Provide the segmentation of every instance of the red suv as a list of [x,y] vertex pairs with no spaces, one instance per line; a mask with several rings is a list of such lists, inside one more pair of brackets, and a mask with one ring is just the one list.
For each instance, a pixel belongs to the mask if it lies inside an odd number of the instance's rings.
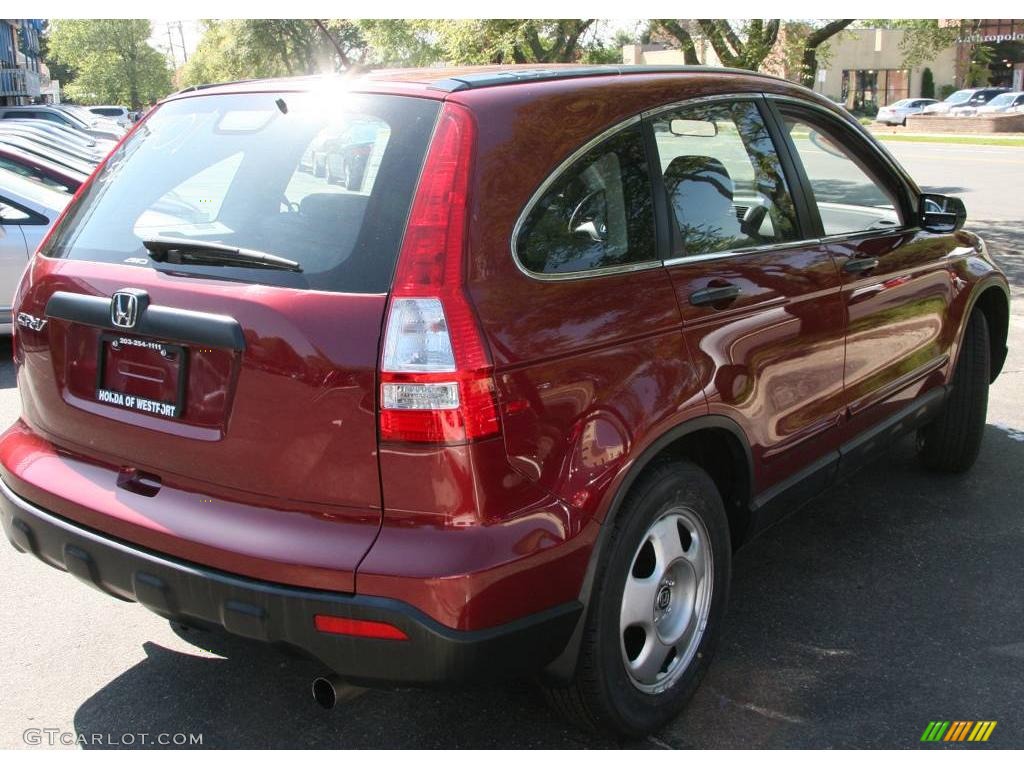
[[[586,725],[639,735],[677,714],[709,665],[726,606],[732,553],[740,544],[903,433],[916,432],[924,465],[940,471],[966,471],[979,451],[989,386],[1005,360],[1009,289],[981,239],[960,229],[966,215],[960,200],[921,193],[903,170],[848,114],[811,92],[778,79],[725,69],[604,67],[393,72],[364,78],[249,82],[181,91],[150,113],[85,186],[34,257],[15,296],[15,358],[24,416],[0,438],[0,486],[5,533],[18,548],[116,597],[139,602],[164,617],[301,649],[356,684],[434,684],[501,672],[539,672],[557,706]],[[368,147],[359,185],[328,185],[302,157],[357,127]]]

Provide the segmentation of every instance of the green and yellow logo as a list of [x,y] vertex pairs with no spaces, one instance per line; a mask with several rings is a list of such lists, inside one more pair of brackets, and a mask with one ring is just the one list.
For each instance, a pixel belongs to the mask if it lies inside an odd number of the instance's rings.
[[923,733],[920,740],[924,742],[961,742],[965,741],[976,742],[983,742],[988,741],[998,721],[930,721]]

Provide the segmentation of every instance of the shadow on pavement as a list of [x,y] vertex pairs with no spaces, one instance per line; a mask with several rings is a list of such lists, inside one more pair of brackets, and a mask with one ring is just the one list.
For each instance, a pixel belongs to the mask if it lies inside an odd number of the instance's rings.
[[[929,719],[997,719],[989,747],[1024,747],[1024,615],[1020,591],[1024,525],[1015,481],[1024,465],[1024,433],[988,425],[980,461],[973,472],[959,477],[931,475],[918,467],[910,440],[897,445],[885,458],[828,492],[745,548],[736,558],[730,609],[719,652],[702,687],[683,715],[645,746],[704,747],[916,747]],[[529,683],[510,683],[459,690],[372,691],[329,712],[317,708],[307,689],[320,666],[241,639],[229,638],[212,647],[227,658],[192,655],[146,644],[147,657],[80,705],[74,720],[78,734],[139,732],[202,732],[206,747],[607,747],[614,743],[571,731],[551,715]]]

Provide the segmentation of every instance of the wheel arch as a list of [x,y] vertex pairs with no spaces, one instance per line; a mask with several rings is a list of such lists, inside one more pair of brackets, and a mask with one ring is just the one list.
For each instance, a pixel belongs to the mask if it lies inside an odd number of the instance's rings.
[[959,332],[958,349],[966,329],[966,325],[974,311],[981,311],[985,316],[989,331],[990,357],[990,383],[994,382],[1002,370],[1007,356],[1007,341],[1008,337],[1010,308],[1008,292],[1001,282],[994,282],[979,287],[972,298],[972,302],[965,315],[965,321]]
[[750,504],[753,495],[753,461],[748,439],[739,424],[726,416],[712,414],[698,417],[671,428],[648,445],[632,463],[613,493],[586,571],[579,598],[584,607],[574,632],[562,654],[544,670],[545,676],[556,681],[569,681],[575,669],[595,578],[609,535],[630,491],[647,471],[662,461],[688,460],[708,472],[722,497],[728,518],[733,549],[743,540],[751,525]]

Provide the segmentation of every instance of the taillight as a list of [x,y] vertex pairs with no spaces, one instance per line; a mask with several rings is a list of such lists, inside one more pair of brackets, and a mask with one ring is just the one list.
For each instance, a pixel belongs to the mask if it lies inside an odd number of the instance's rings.
[[398,261],[385,330],[381,366],[380,419],[381,439],[391,441],[456,443],[495,435],[500,431],[492,366],[474,313],[464,290],[464,261],[470,169],[476,131],[468,110],[450,103],[444,104],[422,172]]

